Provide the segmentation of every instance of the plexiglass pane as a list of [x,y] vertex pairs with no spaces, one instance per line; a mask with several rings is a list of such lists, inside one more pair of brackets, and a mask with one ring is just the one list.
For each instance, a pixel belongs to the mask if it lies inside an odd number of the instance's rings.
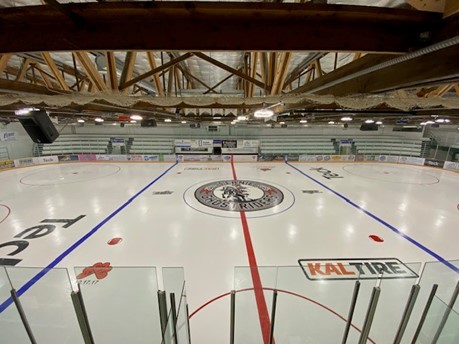
[[11,344],[26,343],[30,342],[21,320],[18,312],[15,306],[12,302],[10,292],[12,288],[4,266],[0,266],[0,338],[0,343],[5,344]]
[[76,274],[88,316],[93,336],[96,343],[161,343],[161,335],[157,294],[158,290],[156,271],[155,267],[116,267],[102,266],[89,268],[75,268]]
[[13,285],[17,291],[24,285],[33,279],[43,270],[43,276],[39,279],[26,291],[22,295],[18,295],[23,308],[35,338],[38,343],[60,344],[80,344],[84,343],[81,332],[71,298],[71,285],[67,270],[64,268],[59,268],[44,270],[41,268],[7,267],[7,272]]
[[[459,343],[459,315],[454,310],[448,309],[448,306],[443,301],[436,297],[434,298],[418,339],[417,343],[422,344],[433,343],[435,338],[437,338],[437,344],[451,344]],[[448,318],[446,319],[445,316],[448,312]],[[446,323],[441,324],[445,319]]]

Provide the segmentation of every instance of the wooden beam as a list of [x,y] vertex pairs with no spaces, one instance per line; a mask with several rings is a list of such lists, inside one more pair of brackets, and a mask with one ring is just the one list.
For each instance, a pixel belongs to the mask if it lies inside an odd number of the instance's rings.
[[[414,88],[429,85],[439,85],[447,83],[456,83],[459,79],[459,65],[457,57],[459,56],[459,46],[454,46],[423,55],[390,66],[378,68],[373,72],[362,74],[358,74],[354,77],[351,76],[346,79],[337,80],[329,86],[324,84],[313,92],[317,94],[331,94],[337,96],[341,96],[354,94],[377,93],[409,88]],[[354,62],[364,60],[362,58]]]
[[271,95],[273,95],[280,94],[284,86],[284,84],[287,74],[288,68],[290,64],[292,53],[288,52],[284,53],[281,53],[278,65],[274,79],[273,85],[271,91]]
[[[231,73],[230,74],[213,86],[210,89],[203,93],[203,94],[207,94],[211,92],[215,92],[215,88],[219,86],[223,83],[235,75]],[[252,85],[254,84],[249,84]]]
[[114,52],[106,51],[105,54],[105,58],[107,69],[107,81],[108,87],[112,90],[118,90],[118,82],[117,69],[115,59]]
[[266,89],[266,85],[260,81],[253,78],[245,74],[240,71],[233,68],[203,53],[199,52],[194,52],[194,55],[210,63],[223,69],[240,77],[241,79],[246,80],[262,88],[262,89]]
[[[442,14],[403,9],[304,3],[216,2],[193,2],[189,1],[159,2],[147,6],[142,2],[71,3],[61,6],[81,18],[89,25],[75,25],[75,21],[51,6],[30,6],[0,9],[2,28],[0,32],[0,52],[100,50],[121,51],[135,50],[192,51],[328,51],[406,52],[429,42],[422,43],[417,40],[421,33],[435,29],[441,22]],[[451,37],[457,36],[457,32],[442,28]],[[152,35],[151,32],[161,32],[161,35]],[[123,23],[136,23],[130,26]],[[10,37],[14,31],[14,40]]]
[[16,76],[15,81],[22,81],[24,78],[30,65],[31,60],[25,57],[18,72]]
[[47,65],[50,69],[56,80],[60,86],[63,90],[70,91],[69,87],[66,82],[64,78],[57,67],[49,52],[43,52],[42,55]]
[[457,95],[458,97],[459,95],[459,86],[457,83],[454,88]]
[[459,1],[455,0],[446,0],[445,4],[444,13],[444,17],[448,17],[459,13]]
[[8,62],[12,55],[7,53],[8,54],[3,54],[0,58],[0,75],[4,71],[8,63]]
[[[250,73],[250,77],[254,79],[256,78],[257,67],[258,63],[258,59],[259,53],[257,52],[253,52],[251,53],[252,59],[251,57]],[[253,83],[249,83],[248,88],[248,96],[249,98],[253,97],[254,88],[254,84]]]
[[[164,92],[159,75],[158,74],[154,74],[153,77],[153,82],[154,82],[157,93],[160,96],[164,96]],[[154,54],[152,51],[148,51],[147,54],[148,59],[150,67],[153,70],[157,68],[157,65],[155,59]]]
[[106,91],[107,89],[106,84],[97,70],[94,64],[89,57],[87,52],[78,51],[73,53],[78,60],[88,76],[89,80],[94,84],[98,91]]
[[449,91],[455,87],[455,84],[446,84],[448,85],[444,85],[440,86],[434,90],[425,95],[425,97],[441,97],[443,96]]
[[189,58],[194,54],[190,53],[185,53],[179,57],[168,62],[158,67],[135,78],[124,83],[119,86],[119,89],[122,90],[138,82],[156,74]]
[[[353,62],[347,64],[339,68],[334,71],[327,74],[316,80],[309,82],[298,88],[293,90],[291,93],[310,93],[319,87],[326,85],[335,81],[341,78],[346,77],[359,71],[389,60],[394,57],[390,55],[381,55],[371,54],[363,57]],[[308,74],[308,79],[310,78],[310,74]]]
[[443,13],[445,8],[445,0],[405,0],[406,4],[407,3],[418,10],[424,11],[435,12]]
[[[126,54],[124,67],[121,76],[120,81],[120,85],[124,85],[127,82],[132,79],[132,75],[133,73],[136,60],[136,54],[138,54],[134,51],[130,51],[126,53]],[[124,93],[125,93],[129,90],[128,89],[127,87],[123,87],[123,89],[119,89]]]
[[47,88],[43,86],[36,85],[32,83],[28,83],[16,81],[12,81],[3,79],[0,79],[0,91],[11,93],[20,93],[40,95],[40,94],[45,95],[55,95],[64,93],[68,93],[66,91],[58,90],[54,90],[50,88]]

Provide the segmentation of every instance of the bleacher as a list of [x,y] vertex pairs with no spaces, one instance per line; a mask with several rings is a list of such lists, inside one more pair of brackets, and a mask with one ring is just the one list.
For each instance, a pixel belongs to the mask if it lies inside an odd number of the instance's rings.
[[174,142],[172,138],[168,137],[136,137],[132,139],[128,148],[128,154],[174,154]]
[[391,155],[399,155],[406,156],[421,157],[422,155],[425,144],[423,139],[410,139],[394,137],[357,137],[353,139],[353,146],[354,144],[356,154],[366,154],[370,155],[374,154]]
[[311,137],[294,137],[284,138],[278,137],[280,138],[265,138],[260,140],[260,152],[262,155],[281,154],[336,154],[336,150],[333,142],[331,138]]
[[35,155],[40,156],[54,155],[77,154],[107,154],[109,149],[110,137],[108,136],[93,136],[71,135],[61,135],[51,144],[37,144],[35,147]]

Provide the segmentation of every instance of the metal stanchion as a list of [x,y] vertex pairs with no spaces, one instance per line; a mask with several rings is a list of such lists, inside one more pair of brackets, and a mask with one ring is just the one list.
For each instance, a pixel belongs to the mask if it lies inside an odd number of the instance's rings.
[[417,340],[422,328],[430,308],[432,302],[438,287],[439,286],[435,283],[432,287],[429,297],[424,308],[424,310],[421,316],[418,326],[411,342],[412,343],[416,343]]
[[170,298],[171,314],[172,326],[173,332],[173,336],[175,344],[178,344],[177,327],[177,314],[176,310],[175,293],[170,293]]
[[165,291],[158,290],[158,300],[159,312],[161,329],[162,337],[162,343],[167,344],[170,342],[168,336],[166,336],[168,318],[167,313],[167,306],[166,295]]
[[81,294],[80,290],[76,291],[78,292],[71,291],[71,297],[78,321],[84,340],[85,344],[95,344],[91,331],[89,322],[84,304]]
[[36,340],[35,339],[30,326],[27,319],[21,304],[18,297],[17,296],[16,291],[15,289],[11,289],[11,296],[15,305],[17,309],[23,324],[29,338],[31,342],[31,344],[37,344]]
[[438,328],[432,341],[432,344],[433,344],[437,343],[438,339],[439,339],[453,307],[459,294],[459,282],[458,282],[448,305],[443,316]]
[[271,324],[269,340],[268,344],[273,344],[274,338],[274,333],[275,319],[277,303],[277,299],[278,291],[274,289],[273,294],[272,306],[271,317]]
[[354,313],[357,300],[360,287],[360,282],[356,280],[355,284],[353,294],[349,311],[345,329],[342,340],[342,344],[346,344],[348,336],[352,322],[353,315]]
[[360,338],[358,344],[364,344],[366,343],[369,336],[369,334],[376,309],[379,298],[381,292],[380,287],[374,287],[372,293],[369,305],[365,319]]
[[233,289],[231,292],[230,315],[230,344],[234,344],[235,324],[235,301],[236,293]]
[[419,293],[420,287],[418,284],[416,284],[412,286],[411,290],[410,295],[407,302],[402,318],[394,340],[394,344],[400,344],[409,320],[416,301],[417,297]]

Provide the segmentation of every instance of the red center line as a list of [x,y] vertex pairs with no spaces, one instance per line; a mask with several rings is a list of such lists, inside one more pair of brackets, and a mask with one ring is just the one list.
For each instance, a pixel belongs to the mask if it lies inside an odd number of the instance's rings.
[[[240,213],[246,247],[251,275],[253,283],[255,296],[264,344],[268,344],[269,340],[271,325],[267,306],[264,294],[261,280],[255,255],[253,247],[249,229],[245,212],[241,210]],[[233,156],[231,156],[231,164],[233,180],[238,181],[234,165]]]

